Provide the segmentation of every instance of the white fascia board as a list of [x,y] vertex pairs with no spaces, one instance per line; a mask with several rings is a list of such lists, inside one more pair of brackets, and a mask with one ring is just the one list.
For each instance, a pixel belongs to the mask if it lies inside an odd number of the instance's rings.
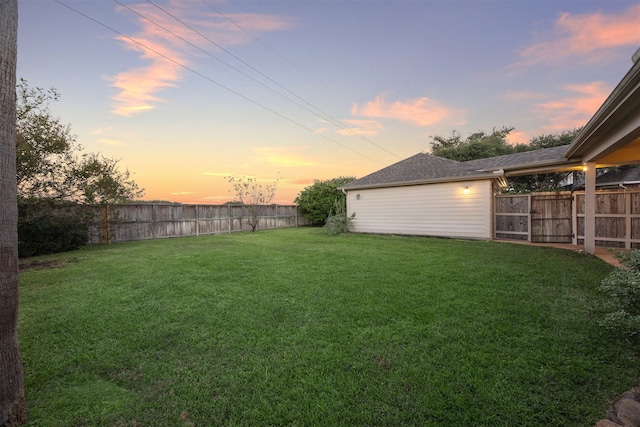
[[434,179],[396,182],[392,183],[386,183],[363,185],[348,187],[339,187],[340,190],[345,191],[359,190],[373,188],[382,188],[399,187],[421,185],[441,183],[452,182],[461,182],[493,179],[497,176],[492,173],[485,173],[471,176],[438,178]]

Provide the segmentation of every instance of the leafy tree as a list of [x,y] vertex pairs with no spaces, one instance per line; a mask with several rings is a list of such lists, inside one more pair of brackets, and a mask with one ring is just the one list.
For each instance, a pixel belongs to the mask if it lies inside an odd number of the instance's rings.
[[88,232],[91,222],[95,220],[95,212],[90,206],[117,203],[141,197],[144,193],[131,178],[128,170],[121,171],[118,166],[119,160],[107,158],[98,154],[82,152],[82,147],[76,143],[76,136],[71,133],[70,128],[52,115],[48,104],[59,99],[59,93],[54,89],[31,88],[22,78],[17,84],[16,115],[15,119],[16,131],[15,141],[16,179],[19,213],[18,224],[20,257],[73,249],[84,245],[88,240]]
[[75,136],[71,135],[69,127],[62,124],[50,114],[47,103],[51,100],[58,100],[59,96],[55,89],[45,91],[39,88],[29,88],[25,80],[21,80],[17,87],[18,92],[17,113],[16,118],[17,122],[16,146],[18,195],[29,198],[44,197],[63,198],[64,177],[69,166],[73,164],[74,159],[73,154],[78,148],[75,143]]
[[296,198],[295,201],[303,210],[303,215],[314,225],[324,225],[328,217],[336,211],[336,203],[343,207],[346,213],[346,197],[339,188],[354,180],[356,177],[339,177],[323,181],[319,180],[314,180],[314,184],[305,188]]
[[144,193],[131,178],[128,170],[121,172],[118,167],[118,160],[107,158],[98,154],[81,153],[82,147],[76,143],[76,136],[71,133],[69,125],[62,124],[59,119],[53,117],[49,109],[49,102],[59,100],[59,95],[55,89],[30,88],[25,80],[21,79],[17,86],[16,125],[16,168],[18,195],[23,199],[46,198],[64,200],[90,204],[116,203],[141,197]]
[[71,189],[76,191],[72,195],[72,199],[79,200],[85,203],[96,204],[119,203],[143,196],[143,190],[131,179],[129,170],[120,171],[118,167],[118,160],[107,158],[98,154],[83,154],[71,172],[70,177],[74,183]]
[[232,185],[236,200],[241,204],[245,206],[249,214],[247,221],[252,228],[252,232],[256,231],[260,219],[263,215],[265,209],[271,202],[275,196],[277,186],[279,179],[269,184],[263,184],[258,182],[256,178],[248,177],[233,177],[229,176],[224,178]]
[[431,136],[431,146],[433,155],[463,162],[477,159],[514,153],[516,149],[513,145],[509,144],[506,139],[510,132],[515,129],[512,127],[504,127],[498,130],[493,129],[492,133],[488,134],[483,131],[475,132],[465,139],[462,138],[459,132],[453,131],[451,137],[447,138],[439,136]]
[[554,134],[545,134],[532,138],[529,144],[524,147],[529,147],[529,150],[534,150],[548,148],[570,144],[575,138],[582,128],[578,128],[578,129],[562,131],[562,132]]
[[22,424],[26,419],[23,368],[20,355],[17,332],[19,289],[18,258],[16,163],[15,143],[16,127],[16,109],[15,96],[17,49],[18,0],[1,0],[0,5],[0,207],[0,386],[0,426],[12,427]]
[[[570,175],[576,172],[566,171],[564,172],[557,172],[514,177],[509,179],[509,191],[523,193],[537,191],[546,191],[558,189],[561,183]],[[518,145],[519,151],[528,151],[554,147],[570,144],[581,129],[575,129],[570,131],[565,131],[555,134],[545,134],[532,138],[529,144],[525,145]]]

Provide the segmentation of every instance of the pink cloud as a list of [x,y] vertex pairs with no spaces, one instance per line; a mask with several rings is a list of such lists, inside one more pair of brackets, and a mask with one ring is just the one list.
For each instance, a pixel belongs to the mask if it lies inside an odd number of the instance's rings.
[[380,118],[388,118],[412,123],[419,126],[429,126],[441,122],[447,118],[452,114],[451,110],[426,97],[401,101],[396,101],[388,103],[380,96],[373,101],[368,102],[361,106],[354,104],[351,111],[353,115],[360,116]]
[[579,84],[566,85],[563,89],[569,93],[566,97],[536,104],[533,109],[537,113],[548,118],[548,124],[544,129],[548,131],[559,131],[571,129],[583,126],[602,104],[611,91],[603,82],[594,82],[589,84],[577,85]]
[[508,134],[506,138],[507,142],[511,145],[524,144],[528,143],[530,140],[530,138],[526,132],[515,130]]
[[640,3],[619,14],[606,14],[600,13],[576,15],[564,13],[559,17],[551,34],[551,39],[533,44],[520,52],[521,62],[515,65],[523,66],[569,58],[573,60],[580,56],[586,61],[595,61],[601,59],[614,48],[628,46],[637,46],[640,42]]
[[135,17],[141,30],[138,34],[115,37],[128,49],[138,53],[147,65],[130,69],[106,78],[118,92],[113,98],[115,102],[113,112],[118,115],[129,116],[153,109],[161,101],[156,94],[164,89],[173,88],[183,77],[186,67],[195,67],[194,62],[205,54],[200,50],[213,53],[221,49],[214,44],[224,47],[249,43],[254,40],[238,26],[250,33],[257,33],[288,29],[293,24],[285,18],[272,15],[244,14],[227,15],[237,26],[219,14],[197,9],[192,2],[181,2],[173,0],[161,7],[187,25],[182,24],[158,8],[150,4],[140,4],[126,7],[119,7],[118,11]]

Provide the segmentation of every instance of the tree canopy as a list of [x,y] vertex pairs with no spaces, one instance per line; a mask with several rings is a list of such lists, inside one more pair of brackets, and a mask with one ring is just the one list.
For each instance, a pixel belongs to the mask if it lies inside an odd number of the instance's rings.
[[48,103],[58,100],[60,95],[55,89],[30,88],[26,80],[22,79],[17,83],[16,128],[16,167],[18,196],[26,199],[45,198],[71,201],[90,204],[116,203],[141,197],[144,193],[132,178],[128,170],[121,171],[118,166],[119,160],[104,157],[98,153],[82,153],[83,148],[76,143],[76,136],[71,133],[70,126],[63,123],[50,112]]
[[447,138],[440,136],[431,136],[432,155],[462,162],[471,160],[508,154],[516,152],[515,147],[507,142],[506,137],[515,129],[511,127],[504,127],[498,130],[495,129],[489,134],[483,131],[476,132],[463,139],[460,133],[454,130],[451,136]]

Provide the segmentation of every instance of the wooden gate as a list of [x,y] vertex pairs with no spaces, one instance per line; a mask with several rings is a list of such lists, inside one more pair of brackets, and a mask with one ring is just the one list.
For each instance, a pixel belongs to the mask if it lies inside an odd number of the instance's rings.
[[499,195],[495,197],[494,236],[497,238],[523,240],[534,242],[559,243],[572,243],[572,195],[568,192],[560,193],[540,193],[521,195]]
[[572,243],[572,195],[569,193],[547,193],[545,194],[533,194],[531,197],[530,216],[531,214],[531,242],[558,243]]

